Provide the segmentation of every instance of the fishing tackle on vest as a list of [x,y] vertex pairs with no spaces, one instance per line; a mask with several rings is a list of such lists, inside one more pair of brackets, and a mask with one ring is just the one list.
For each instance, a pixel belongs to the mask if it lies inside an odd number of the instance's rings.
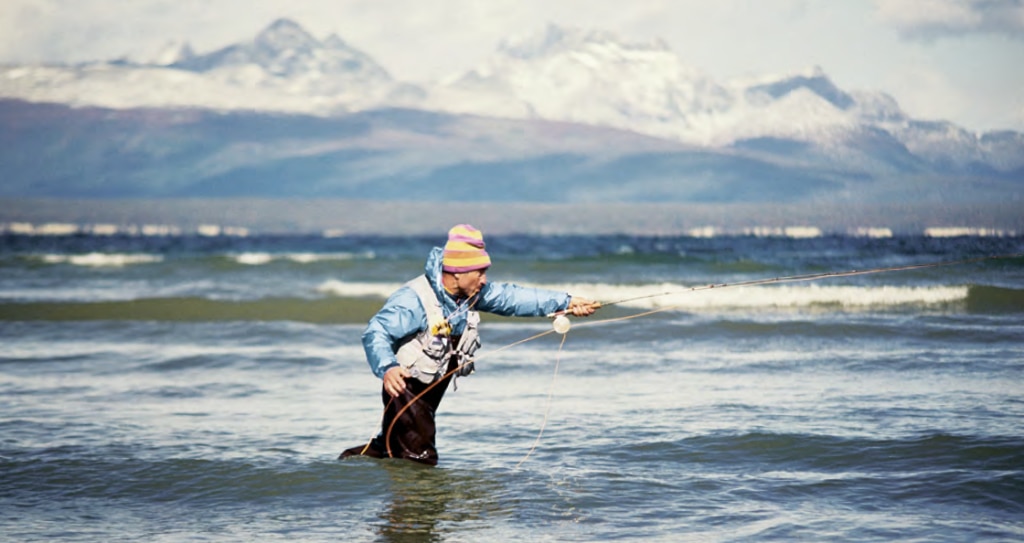
[[480,321],[479,312],[469,309],[466,314],[466,328],[453,346],[452,328],[443,314],[441,304],[424,274],[406,283],[418,296],[426,313],[428,325],[427,329],[405,341],[396,352],[396,358],[399,364],[409,372],[411,376],[426,384],[430,384],[443,378],[450,361],[455,360],[458,364],[458,376],[467,376],[474,372],[475,366],[472,358],[481,345],[478,327]]
[[480,317],[478,312],[471,310],[467,312],[467,320],[466,327],[452,356],[458,364],[455,375],[458,377],[465,377],[475,372],[475,365],[473,357],[482,344],[480,339],[479,328]]

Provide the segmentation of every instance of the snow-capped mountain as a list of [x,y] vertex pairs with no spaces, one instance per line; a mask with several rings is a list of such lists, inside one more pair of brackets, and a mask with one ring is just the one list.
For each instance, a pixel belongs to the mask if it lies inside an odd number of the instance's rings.
[[847,92],[837,87],[820,67],[786,76],[720,83],[686,64],[662,42],[628,44],[611,34],[549,26],[543,33],[503,44],[494,55],[462,76],[444,81],[434,90],[429,103],[434,110],[518,118],[540,118],[615,127],[703,146],[720,147],[767,139],[814,143],[822,159],[850,160],[860,164],[873,161],[860,150],[850,146],[870,135],[875,145],[886,139],[930,163],[959,167],[989,166],[998,171],[1012,171],[1024,167],[1024,146],[1003,134],[996,146],[991,135],[979,137],[948,122],[921,122],[910,119],[891,96],[881,92]]
[[849,129],[858,123],[852,97],[836,88],[820,69],[784,79],[750,83],[719,83],[685,63],[662,42],[628,44],[611,34],[549,26],[543,34],[503,44],[492,57],[463,76],[443,82],[433,93],[431,104],[436,109],[463,113],[486,114],[517,118],[534,117],[617,127],[699,145],[720,146],[758,137],[779,137],[806,140],[829,135],[837,128]]
[[[229,46],[211,53],[182,59],[170,66],[181,69],[201,73],[212,73],[257,67],[273,77],[290,80],[294,83],[306,83],[327,76],[334,84],[346,79],[350,83],[368,87],[377,86],[386,86],[393,83],[391,76],[366,54],[349,46],[337,36],[332,34],[322,41],[316,39],[294,22],[283,19],[275,22],[255,37],[253,41]],[[316,87],[305,86],[311,90]]]
[[170,41],[163,46],[152,58],[142,62],[142,64],[150,64],[158,66],[170,66],[176,64],[183,63],[195,57],[195,53],[190,44],[186,42]]
[[0,69],[0,96],[38,102],[54,102],[82,106],[98,106],[119,109],[142,107],[193,107],[226,110],[255,110],[327,115],[376,108],[384,105],[397,106],[418,103],[424,92],[414,85],[397,82],[369,56],[332,35],[321,41],[313,37],[293,21],[282,19],[270,25],[251,41],[232,45],[206,54],[196,55],[188,44],[171,44],[155,58],[145,62],[126,60],[87,63],[73,66],[11,66]]
[[507,42],[486,62],[462,76],[442,83],[435,89],[430,103],[434,108],[451,112],[483,114],[514,118],[540,118],[616,127],[693,143],[708,143],[707,126],[734,105],[735,100],[728,91],[694,68],[687,66],[662,42],[627,45],[606,32],[570,30],[551,25],[542,34],[514,42]]
[[[365,150],[351,140],[327,139],[308,144],[300,131],[292,132],[285,144],[257,151],[250,141],[210,143],[209,170],[186,170],[198,179],[216,170],[225,176],[232,166],[275,170],[265,162],[321,156],[345,162],[340,171],[370,179],[392,179],[400,169],[411,179],[440,176],[451,168],[488,162],[490,176],[502,165],[527,160],[527,170],[546,163],[546,151],[573,182],[602,163],[611,195],[627,179],[651,198],[678,193],[694,198],[722,198],[724,188],[762,175],[800,183],[802,194],[851,179],[888,178],[894,175],[986,175],[1012,181],[1024,178],[1024,133],[999,132],[977,135],[948,122],[912,120],[885,92],[842,90],[818,67],[795,74],[721,83],[686,63],[662,42],[630,43],[610,33],[549,26],[535,35],[504,42],[494,54],[469,71],[423,88],[396,80],[370,56],[333,35],[319,40],[291,20],[281,19],[250,40],[199,55],[186,43],[171,43],[154,57],[70,65],[0,66],[0,98],[124,110],[137,108],[210,110],[240,115],[293,114],[325,120],[293,123],[301,127],[348,126],[348,116],[379,128],[388,140],[365,136]],[[179,146],[165,131],[183,129],[174,116],[145,112],[120,119],[161,118],[158,146]],[[566,133],[577,139],[553,137],[540,148],[520,136]],[[432,133],[421,133],[423,116],[387,113],[397,109],[426,112]],[[688,179],[692,185],[674,189],[667,180]],[[25,115],[41,115],[51,122],[49,110],[36,108]],[[194,129],[221,125],[204,117]],[[353,174],[351,157],[368,170]],[[142,142],[147,124],[133,125]],[[51,123],[49,133],[60,134],[60,126]],[[24,176],[38,170],[26,163]],[[93,124],[98,117],[91,112],[84,115]],[[2,110],[19,116],[17,106]]]

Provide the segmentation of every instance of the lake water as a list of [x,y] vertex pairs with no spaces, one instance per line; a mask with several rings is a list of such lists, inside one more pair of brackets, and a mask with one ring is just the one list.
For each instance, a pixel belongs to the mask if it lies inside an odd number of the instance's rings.
[[[1013,236],[782,237],[489,236],[493,280],[556,288],[615,304],[574,324],[563,339],[546,319],[484,319],[477,372],[449,390],[438,415],[439,467],[363,458],[336,460],[338,453],[377,434],[381,417],[380,383],[369,371],[358,340],[367,319],[391,291],[418,273],[437,238],[353,236],[7,235],[0,236],[0,534],[17,541],[1021,541],[1024,529],[1024,256],[1024,240]],[[763,279],[966,261],[970,262],[838,277],[733,286]]]

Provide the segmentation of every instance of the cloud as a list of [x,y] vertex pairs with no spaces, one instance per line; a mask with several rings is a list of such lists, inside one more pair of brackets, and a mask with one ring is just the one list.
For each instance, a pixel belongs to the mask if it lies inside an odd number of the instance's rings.
[[956,86],[947,75],[930,67],[924,63],[918,63],[903,67],[888,74],[886,86],[899,100],[902,107],[911,117],[921,119],[939,119],[948,118],[952,115],[962,115],[965,109],[969,109],[972,102],[962,89]]
[[1024,40],[1024,0],[874,0],[877,18],[883,23],[895,27],[903,38],[919,40],[930,40],[946,37],[973,34],[996,34]]

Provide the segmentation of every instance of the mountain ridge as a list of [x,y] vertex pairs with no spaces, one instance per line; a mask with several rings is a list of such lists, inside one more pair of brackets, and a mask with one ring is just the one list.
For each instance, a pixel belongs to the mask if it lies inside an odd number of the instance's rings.
[[[72,66],[0,66],[0,119],[12,126],[0,194],[41,196],[65,186],[86,196],[96,182],[46,174],[27,166],[25,157],[47,156],[70,171],[87,172],[134,195],[239,195],[248,190],[277,195],[275,176],[306,174],[309,186],[291,185],[298,195],[360,197],[395,193],[420,194],[419,183],[451,182],[489,198],[526,197],[522,191],[474,187],[473,176],[523,183],[542,175],[565,191],[535,189],[558,202],[593,199],[717,201],[792,201],[842,197],[870,201],[888,194],[921,198],[923,178],[939,179],[931,187],[949,191],[985,188],[971,199],[1020,198],[1024,176],[1024,134],[1007,130],[975,134],[950,122],[913,120],[883,91],[843,91],[819,66],[791,75],[740,82],[717,82],[681,60],[662,40],[629,44],[609,32],[549,26],[539,33],[505,41],[477,67],[426,88],[397,80],[368,55],[333,34],[320,40],[289,19],[279,19],[251,39],[198,55],[187,43],[174,45],[154,60],[86,63]],[[68,126],[87,126],[110,139],[63,144]],[[242,126],[285,131],[254,143]],[[144,118],[179,118],[180,125],[146,124]],[[175,178],[176,193],[147,180]],[[129,146],[111,122],[135,135]],[[200,166],[186,162],[191,151],[201,155]],[[14,122],[18,117],[35,119],[35,128]],[[352,194],[356,182],[377,186]],[[354,126],[363,126],[362,139],[353,139]],[[96,155],[119,159],[102,164]]]

